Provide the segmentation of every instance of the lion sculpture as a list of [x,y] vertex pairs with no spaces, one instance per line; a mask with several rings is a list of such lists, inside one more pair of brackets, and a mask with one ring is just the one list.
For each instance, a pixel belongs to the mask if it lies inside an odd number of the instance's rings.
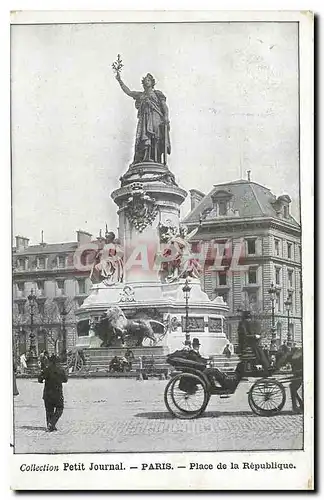
[[119,306],[113,306],[106,311],[102,316],[100,321],[95,326],[95,332],[103,342],[102,346],[107,347],[111,346],[113,342],[119,339],[123,345],[141,346],[144,339],[147,338],[151,340],[154,344],[156,341],[155,334],[153,328],[164,331],[165,325],[161,322],[150,319],[138,319],[128,320],[122,310]]

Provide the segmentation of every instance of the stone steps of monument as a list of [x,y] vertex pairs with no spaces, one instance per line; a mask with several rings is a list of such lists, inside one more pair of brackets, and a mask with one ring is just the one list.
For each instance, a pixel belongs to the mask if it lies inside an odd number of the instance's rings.
[[[131,373],[135,373],[139,371],[141,366],[139,357],[142,357],[142,368],[150,366],[150,360],[153,356],[154,362],[154,369],[158,371],[168,370],[169,372],[172,368],[166,361],[167,349],[163,348],[135,348],[131,350],[136,358],[132,362],[132,368]],[[122,357],[125,353],[125,349],[119,348],[105,349],[102,348],[98,349],[90,349],[84,350],[86,362],[85,367],[88,372],[106,372],[109,368],[109,364],[114,356]],[[225,355],[216,355],[211,357],[214,366],[223,371],[234,371],[240,358],[235,355],[228,359]]]
[[[126,348],[119,348],[114,347],[112,348],[99,348],[83,349],[84,355],[93,358],[99,358],[109,356],[124,356],[125,352],[126,352]],[[162,355],[166,356],[168,353],[168,347],[159,346],[157,347],[135,347],[131,349],[135,357],[142,356],[147,356],[151,355],[155,356],[158,355]]]
[[[132,362],[132,368],[131,372],[125,372],[125,376],[135,376],[140,371],[141,365],[140,358],[142,358],[142,369],[149,368],[152,356],[154,360],[154,371],[159,372],[168,372],[170,367],[166,362],[166,356],[168,352],[168,349],[160,346],[155,348],[139,347],[131,349],[134,355],[134,359]],[[93,349],[86,349],[83,351],[86,360],[85,371],[96,373],[108,373],[110,363],[114,356],[121,357],[125,356],[126,348],[95,348]],[[117,376],[122,377],[122,373]]]

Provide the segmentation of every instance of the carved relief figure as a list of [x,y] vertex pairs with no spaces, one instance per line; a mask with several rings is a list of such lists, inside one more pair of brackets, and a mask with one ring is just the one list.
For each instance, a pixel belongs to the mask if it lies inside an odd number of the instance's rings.
[[98,250],[91,270],[90,277],[93,283],[101,282],[106,285],[110,286],[123,281],[123,250],[119,242],[115,237],[115,233],[106,231],[105,240],[105,245]]
[[181,278],[185,278],[189,277],[196,278],[200,278],[201,266],[199,260],[192,255],[190,242],[188,241],[197,233],[198,227],[186,235],[182,228],[177,235],[170,238],[165,249],[162,251],[162,256],[166,261],[162,263],[162,279],[168,282],[176,281]]

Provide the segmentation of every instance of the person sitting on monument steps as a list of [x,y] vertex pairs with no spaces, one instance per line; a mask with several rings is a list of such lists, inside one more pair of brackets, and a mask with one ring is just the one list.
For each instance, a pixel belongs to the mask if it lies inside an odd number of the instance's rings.
[[117,70],[116,78],[124,92],[135,100],[135,106],[138,111],[138,121],[136,133],[134,163],[151,161],[161,163],[162,153],[171,154],[171,149],[169,133],[170,125],[168,108],[166,104],[166,96],[160,91],[154,89],[155,85],[155,79],[149,72],[142,80],[144,91],[132,91],[124,84],[118,71]]
[[128,365],[128,371],[131,371],[132,367],[132,364],[135,358],[133,351],[128,348],[127,349],[124,356],[126,358]]
[[259,345],[260,335],[255,333],[253,330],[253,326],[252,319],[250,311],[242,311],[242,316],[238,326],[238,336],[239,350],[238,355],[242,358],[246,352],[247,348],[251,348],[255,356],[257,361],[261,363],[264,369],[269,369],[270,363],[261,346]]

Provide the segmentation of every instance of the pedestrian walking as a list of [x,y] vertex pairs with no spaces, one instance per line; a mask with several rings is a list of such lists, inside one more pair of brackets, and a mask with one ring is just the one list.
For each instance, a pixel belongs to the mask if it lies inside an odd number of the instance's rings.
[[47,351],[45,350],[43,351],[42,351],[39,357],[40,365],[40,367],[42,371],[46,368],[47,368],[49,361],[49,355]]
[[234,351],[233,345],[232,344],[228,342],[225,347],[223,351],[223,353],[228,359],[231,358],[232,355]]
[[26,355],[24,352],[22,355],[21,353],[20,359],[20,363],[21,373],[25,373],[25,372],[27,368],[27,360]]
[[57,431],[56,425],[59,419],[63,415],[64,404],[63,389],[62,384],[67,382],[67,376],[65,372],[58,364],[58,356],[52,355],[49,359],[48,365],[41,373],[38,378],[38,382],[42,383],[45,380],[45,384],[43,394],[43,398],[45,407],[47,428],[48,432]]

